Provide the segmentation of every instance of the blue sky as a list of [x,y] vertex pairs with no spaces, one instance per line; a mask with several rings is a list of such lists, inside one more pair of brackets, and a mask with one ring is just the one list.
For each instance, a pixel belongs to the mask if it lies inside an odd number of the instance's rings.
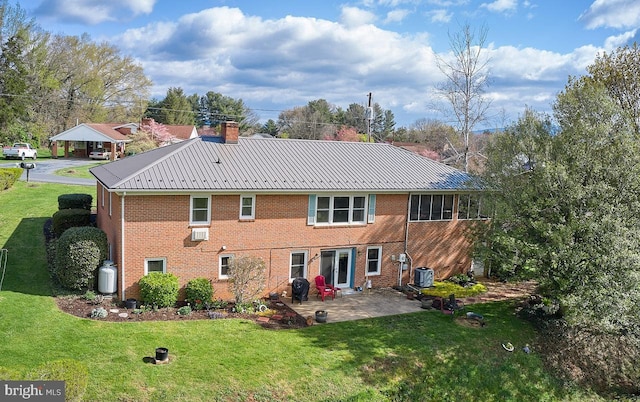
[[351,103],[365,104],[370,91],[374,101],[395,113],[397,127],[408,126],[422,118],[451,122],[446,106],[435,89],[444,79],[435,62],[436,56],[445,59],[450,55],[449,33],[457,33],[465,23],[478,32],[483,25],[488,30],[483,55],[488,58],[489,86],[484,96],[491,101],[486,120],[479,128],[501,127],[517,119],[527,107],[550,114],[555,95],[563,89],[569,76],[583,75],[599,53],[608,52],[637,40],[640,23],[640,1],[634,0],[256,0],[236,1],[230,0],[24,0],[17,2],[47,31],[68,35],[89,34],[94,40],[111,42],[143,66],[146,74],[154,82],[153,97],[162,99],[169,87],[182,87],[186,94],[203,94],[211,90],[242,100],[264,120],[277,119],[279,111],[322,98],[345,109]]

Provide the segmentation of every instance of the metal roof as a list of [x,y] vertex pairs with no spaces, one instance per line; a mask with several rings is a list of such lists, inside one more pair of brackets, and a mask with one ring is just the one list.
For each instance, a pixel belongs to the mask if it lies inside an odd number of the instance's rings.
[[456,169],[389,144],[288,139],[240,138],[237,144],[223,144],[221,138],[205,136],[163,147],[92,168],[91,173],[109,189],[132,191],[238,191],[273,192],[326,191],[377,191],[381,192],[434,191],[456,191],[468,189],[469,175]]

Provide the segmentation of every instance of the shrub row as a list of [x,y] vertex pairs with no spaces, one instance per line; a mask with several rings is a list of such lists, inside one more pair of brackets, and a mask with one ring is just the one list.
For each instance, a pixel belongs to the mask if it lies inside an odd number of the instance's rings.
[[[141,278],[139,282],[140,294],[144,304],[157,308],[170,307],[174,306],[177,302],[179,290],[179,283],[178,279],[174,274],[168,273],[153,272]],[[185,289],[186,293],[186,298],[192,308],[197,309],[201,309],[210,306],[214,294],[214,290],[210,280],[203,278],[195,278],[188,282]]]
[[85,226],[69,228],[55,242],[55,250],[54,263],[52,269],[54,276],[64,288],[76,290],[96,287],[96,274],[99,266],[107,257],[108,248],[107,237],[103,231],[94,227]]
[[62,209],[53,214],[52,221],[52,230],[55,237],[60,237],[68,228],[76,227],[89,226],[91,219],[91,212],[86,209],[73,208],[75,209]]
[[75,194],[63,194],[58,197],[58,210],[71,209],[85,209],[90,211],[93,198],[90,194]]
[[0,191],[2,191],[11,188],[14,184],[20,177],[22,174],[23,170],[19,168],[0,168]]

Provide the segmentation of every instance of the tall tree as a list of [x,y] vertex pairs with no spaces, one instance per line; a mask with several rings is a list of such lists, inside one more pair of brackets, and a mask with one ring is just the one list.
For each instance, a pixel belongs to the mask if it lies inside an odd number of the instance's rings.
[[240,133],[246,133],[255,126],[259,119],[257,115],[249,108],[244,103],[242,99],[236,99],[213,91],[209,91],[203,96],[199,98],[199,125],[207,125],[216,126],[225,121],[232,120],[238,122]]
[[474,127],[486,118],[486,112],[490,104],[489,100],[484,95],[488,82],[488,73],[487,69],[488,61],[484,56],[483,49],[486,39],[488,30],[483,27],[477,33],[466,23],[459,32],[449,35],[449,41],[452,53],[451,57],[437,57],[437,66],[447,79],[439,86],[438,90],[449,103],[451,113],[456,121],[458,133],[462,140],[462,148],[459,152],[463,170],[469,171],[470,143],[473,139],[472,134]]
[[[24,136],[24,132],[17,132],[22,125],[13,125],[19,122],[26,122],[29,118],[28,108],[30,103],[26,78],[28,74],[24,59],[25,50],[27,43],[27,31],[21,30],[14,36],[8,39],[0,48],[0,132],[6,133],[2,135],[7,141],[22,140],[26,140],[26,138],[19,138]],[[14,133],[7,133],[10,126],[14,126]]]
[[185,94],[182,88],[178,88],[171,87],[167,91],[165,98],[160,103],[158,111],[157,109],[158,122],[167,125],[195,125],[195,115],[192,109],[192,105]]

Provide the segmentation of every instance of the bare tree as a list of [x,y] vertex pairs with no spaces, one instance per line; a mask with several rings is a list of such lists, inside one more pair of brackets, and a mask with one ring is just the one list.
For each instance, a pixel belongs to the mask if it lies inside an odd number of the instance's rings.
[[451,107],[451,111],[457,125],[458,133],[462,141],[462,150],[457,151],[458,155],[458,160],[462,160],[464,171],[468,171],[469,166],[470,146],[473,128],[486,117],[486,112],[490,104],[489,100],[483,96],[488,83],[488,58],[484,57],[483,50],[487,35],[488,29],[483,26],[477,33],[466,23],[456,34],[449,34],[449,39],[451,50],[451,58],[445,57],[437,57],[437,65],[441,72],[445,75],[446,79],[437,89],[446,99]]

